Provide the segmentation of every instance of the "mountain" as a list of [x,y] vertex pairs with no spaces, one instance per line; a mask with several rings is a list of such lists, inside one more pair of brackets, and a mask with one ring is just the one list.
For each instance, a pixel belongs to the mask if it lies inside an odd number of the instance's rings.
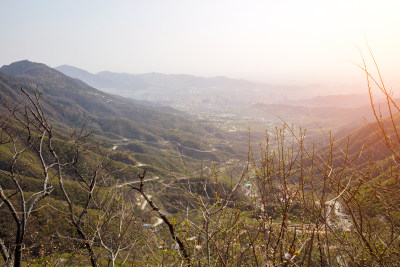
[[347,108],[356,108],[371,104],[370,103],[370,99],[369,94],[345,94],[341,95],[336,95],[318,96],[308,99],[303,99],[295,102],[294,105],[299,105],[313,107],[324,107]]
[[139,101],[105,93],[94,88],[77,79],[70,78],[62,73],[43,64],[26,61],[20,61],[0,68],[0,98],[11,107],[22,100],[22,96],[18,91],[21,86],[32,95],[37,87],[42,93],[42,104],[46,115],[56,124],[67,129],[80,127],[84,125],[100,137],[105,147],[116,147],[122,151],[133,150],[136,160],[146,164],[165,166],[168,162],[167,158],[173,155],[175,162],[179,161],[179,156],[186,157],[189,166],[193,166],[202,160],[219,162],[233,154],[241,155],[236,148],[225,144],[230,138],[236,138],[232,134],[224,133],[204,121],[200,121],[189,115],[170,108],[143,101]]
[[61,72],[70,77],[79,79],[80,80],[95,88],[113,88],[121,86],[122,85],[117,82],[113,81],[103,77],[100,77],[85,70],[80,69],[72,66],[67,65],[64,65],[60,66],[55,68],[55,69]]
[[93,74],[78,68],[66,65],[54,68],[71,77],[80,79],[90,85],[103,91],[127,97],[156,101],[169,101],[177,103],[195,101],[197,102],[206,99],[211,99],[229,103],[239,103],[261,101],[268,103],[280,100],[284,94],[294,96],[304,94],[306,88],[286,86],[280,86],[257,83],[245,80],[236,79],[220,76],[207,78],[184,74],[171,74],[153,73],[139,74],[117,73],[105,71]]
[[72,79],[58,71],[48,67],[44,64],[21,61],[0,68],[2,82],[15,87],[19,84],[32,93],[37,85],[43,93],[43,98],[48,98],[47,105],[58,107],[69,104],[61,109],[54,109],[52,115],[61,117],[71,123],[74,123],[73,116],[66,111],[68,110],[72,112],[81,114],[83,116],[104,116],[100,120],[110,116],[128,119],[132,121],[154,126],[165,128],[178,129],[186,128],[187,131],[200,134],[209,133],[208,130],[198,128],[190,116],[169,108],[161,106],[155,106],[146,102],[141,102],[105,93],[89,86],[78,79]]

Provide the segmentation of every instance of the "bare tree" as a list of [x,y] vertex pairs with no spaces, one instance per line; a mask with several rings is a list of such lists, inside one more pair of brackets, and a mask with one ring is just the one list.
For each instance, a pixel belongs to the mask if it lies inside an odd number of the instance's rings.
[[[141,212],[129,191],[124,190],[120,185],[115,184],[113,185],[107,185],[102,194],[101,202],[98,203],[96,211],[97,215],[94,220],[96,237],[100,246],[104,248],[108,254],[109,265],[115,266],[117,258],[120,257],[122,262],[126,262],[133,249],[138,249],[139,237],[141,236],[145,239],[142,226],[140,223],[141,215],[140,217]],[[121,256],[123,252],[125,255]]]
[[144,189],[145,181],[146,169],[142,174],[138,174],[139,180],[140,178],[140,183],[139,187],[138,187],[131,185],[131,188],[136,191],[140,193],[141,195],[149,205],[153,211],[155,211],[157,214],[163,221],[168,227],[171,238],[178,244],[180,252],[182,253],[183,260],[186,262],[187,266],[192,266],[191,259],[189,252],[187,248],[181,239],[176,233],[176,231],[174,223],[170,221],[166,215],[161,210],[150,198],[146,193]]
[[[1,127],[1,144],[3,148],[11,153],[9,164],[7,170],[0,170],[0,174],[2,178],[0,186],[0,198],[2,202],[0,205],[5,205],[9,212],[12,216],[16,230],[14,237],[14,241],[0,239],[0,251],[7,266],[8,265],[21,266],[22,260],[22,255],[25,245],[25,239],[27,227],[31,213],[33,212],[39,201],[48,196],[54,189],[50,173],[50,169],[55,166],[54,159],[48,158],[48,152],[52,150],[52,130],[47,121],[40,104],[40,93],[36,90],[33,97],[21,88],[22,93],[26,102],[17,105],[13,107],[7,106],[10,116],[3,121]],[[40,181],[41,187],[37,188],[25,178],[29,175],[35,177],[37,181]],[[39,173],[29,166],[32,164],[39,164],[41,168]],[[27,161],[24,155],[35,155],[31,162]],[[14,127],[14,123],[20,127],[24,129],[18,129]]]

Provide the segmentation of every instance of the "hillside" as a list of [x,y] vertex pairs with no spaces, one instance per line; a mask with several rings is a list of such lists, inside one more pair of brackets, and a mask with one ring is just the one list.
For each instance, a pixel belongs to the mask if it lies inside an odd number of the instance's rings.
[[[311,266],[345,261],[356,265],[389,265],[397,259],[392,256],[399,243],[397,239],[400,222],[399,200],[398,165],[382,136],[376,135],[377,123],[341,129],[344,137],[325,135],[306,137],[297,135],[297,127],[270,128],[265,142],[252,139],[252,147],[248,146],[246,133],[239,130],[221,130],[206,120],[201,120],[170,108],[108,94],[41,64],[23,61],[0,68],[0,95],[3,103],[0,120],[0,182],[0,242],[3,260],[10,259],[7,251],[15,251],[15,258],[34,265],[56,265],[63,261],[73,265],[91,264],[97,266],[128,263],[155,265],[198,262],[203,266],[208,253],[215,263],[240,262],[243,266],[274,262],[284,265],[291,261],[302,265],[297,255]],[[342,126],[353,116],[354,109],[255,104],[249,110],[270,113],[281,111],[286,118],[302,118],[305,114],[332,122],[343,120]],[[391,120],[386,119],[381,122],[386,128],[387,140],[399,151]],[[21,91],[21,86],[32,98],[37,88],[42,92],[41,100],[43,111]],[[78,130],[84,122],[95,134],[89,135]],[[397,114],[393,119],[396,128],[400,119]],[[381,243],[393,244],[382,250]],[[322,253],[328,248],[332,256]],[[269,259],[260,259],[267,252]],[[315,237],[324,242],[313,242]]]
[[0,81],[1,97],[10,107],[21,100],[21,95],[18,91],[21,86],[32,94],[37,87],[42,93],[42,101],[45,114],[60,127],[73,128],[78,128],[84,125],[102,140],[102,145],[107,148],[113,148],[120,151],[133,151],[137,160],[144,164],[156,164],[167,165],[165,158],[184,156],[189,163],[193,164],[198,163],[202,160],[220,162],[235,154],[239,157],[245,148],[247,144],[231,146],[228,139],[237,140],[234,134],[222,132],[205,121],[200,121],[191,116],[168,107],[161,106],[146,102],[129,99],[105,93],[91,87],[79,80],[71,78],[43,64],[26,61],[22,61],[0,68]]
[[[86,236],[96,237],[101,232],[109,238],[121,237],[113,222],[117,217],[128,241],[138,233],[147,233],[143,222],[160,224],[143,202],[127,185],[139,185],[138,175],[146,169],[146,191],[157,195],[158,206],[164,212],[179,213],[175,201],[188,201],[189,196],[181,195],[181,183],[193,180],[198,184],[194,192],[204,196],[203,184],[209,184],[206,194],[214,194],[217,186],[229,191],[228,176],[229,167],[243,157],[247,144],[241,133],[224,133],[206,121],[200,121],[186,114],[170,108],[103,93],[76,79],[71,78],[43,64],[23,61],[0,68],[0,97],[2,104],[0,111],[0,179],[1,183],[0,226],[0,248],[6,261],[8,248],[20,231],[16,231],[12,215],[7,208],[11,206],[26,218],[30,217],[29,229],[23,228],[22,234],[33,229],[35,234],[27,236],[24,242],[30,248],[25,250],[36,258],[49,252],[41,252],[41,248],[48,249],[53,240],[58,240],[52,250],[68,256],[57,256],[73,259],[73,265],[80,263],[82,256],[76,257],[76,250],[82,250],[82,243],[62,238],[69,235],[74,240],[78,238],[87,242]],[[141,235],[136,238],[142,243],[159,243],[161,239]],[[19,205],[32,205],[45,197],[47,202],[40,202],[35,210],[27,210]],[[210,178],[214,174],[213,165],[219,167],[218,173],[222,180],[218,183]],[[41,109],[34,105],[36,89],[40,94]],[[14,191],[16,184],[21,196],[27,195],[27,200],[15,197]],[[62,169],[57,170],[53,165],[62,161]],[[234,198],[243,199],[243,194],[237,191]],[[80,130],[83,124],[92,134]],[[78,218],[66,216],[69,211]],[[40,239],[42,246],[38,246],[35,239]],[[102,230],[92,231],[101,224]],[[25,92],[33,99],[31,102]],[[123,211],[123,215],[114,215]],[[31,201],[36,196],[41,196]]]

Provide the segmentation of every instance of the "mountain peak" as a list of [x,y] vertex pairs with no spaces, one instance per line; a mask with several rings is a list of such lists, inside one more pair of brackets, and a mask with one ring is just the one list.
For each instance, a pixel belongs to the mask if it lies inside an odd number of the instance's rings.
[[8,75],[15,76],[38,76],[40,73],[40,76],[46,73],[49,74],[61,74],[61,73],[57,71],[42,63],[30,62],[32,61],[26,60],[21,60],[23,61],[19,61],[9,64],[10,65],[5,65],[0,68],[0,72],[2,72]]

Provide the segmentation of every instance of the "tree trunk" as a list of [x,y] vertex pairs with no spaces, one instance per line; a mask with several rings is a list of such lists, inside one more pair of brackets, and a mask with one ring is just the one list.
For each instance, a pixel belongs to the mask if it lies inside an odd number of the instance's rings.
[[22,242],[17,244],[15,249],[14,264],[15,267],[20,267],[22,263],[22,251],[23,245],[22,247]]
[[23,242],[25,229],[25,225],[22,223],[18,225],[16,241],[16,245],[14,253],[14,266],[16,267],[20,267],[22,263],[22,258]]

